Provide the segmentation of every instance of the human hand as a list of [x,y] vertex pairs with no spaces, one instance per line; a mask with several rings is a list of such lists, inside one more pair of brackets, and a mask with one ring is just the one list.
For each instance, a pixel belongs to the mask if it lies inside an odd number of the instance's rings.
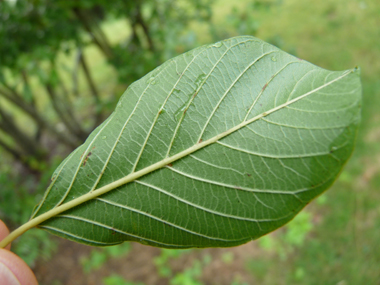
[[[0,285],[38,285],[35,275],[25,262],[19,257],[15,254],[10,251],[10,244],[4,249],[0,247]],[[6,237],[9,233],[9,231],[5,224],[0,220],[0,241]]]

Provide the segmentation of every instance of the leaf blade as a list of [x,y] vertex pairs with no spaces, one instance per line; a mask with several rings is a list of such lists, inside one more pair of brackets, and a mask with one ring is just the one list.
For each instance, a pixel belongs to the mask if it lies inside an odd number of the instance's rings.
[[187,247],[232,246],[254,239],[286,223],[312,199],[326,189],[332,183],[351,152],[360,114],[360,83],[356,70],[341,72],[329,72],[297,59],[253,37],[238,37],[207,47],[202,47],[169,61],[132,85],[122,97],[115,112],[60,166],[50,189],[33,215],[37,216],[82,197],[88,197],[70,210],[41,224],[41,227],[62,236],[82,242],[97,245],[114,244],[128,239],[157,246],[182,248]]

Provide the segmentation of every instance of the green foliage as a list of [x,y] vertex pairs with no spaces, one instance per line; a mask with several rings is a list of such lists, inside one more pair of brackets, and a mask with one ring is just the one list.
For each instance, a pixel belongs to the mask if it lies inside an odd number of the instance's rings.
[[82,266],[84,272],[88,274],[89,273],[93,270],[96,270],[100,268],[107,260],[107,255],[105,252],[97,250],[92,250],[90,256],[81,258],[80,262]]
[[259,241],[260,246],[264,249],[278,253],[280,257],[284,260],[291,253],[296,249],[301,247],[304,243],[313,226],[311,220],[312,216],[309,212],[303,211],[294,218],[290,223],[286,225],[283,232],[278,233],[278,236],[269,235],[262,237]]
[[303,244],[307,234],[311,231],[312,227],[313,226],[311,221],[312,217],[312,215],[305,211],[296,216],[295,218],[292,222],[287,225],[287,229],[285,234],[284,237],[284,241],[290,245],[293,246],[300,246]]
[[183,272],[179,273],[178,273],[170,280],[170,284],[173,285],[202,285],[203,283],[199,281],[198,280],[201,275],[202,271],[202,265],[197,259],[190,268],[186,268]]
[[92,250],[89,257],[82,257],[80,261],[84,272],[88,274],[89,273],[94,270],[96,270],[100,268],[111,258],[119,258],[128,254],[130,250],[130,244],[126,242],[120,245],[112,247],[107,247],[100,249]]
[[170,285],[202,285],[203,283],[199,281],[200,278],[202,274],[203,268],[208,265],[211,261],[211,257],[207,255],[205,255],[202,260],[203,261],[198,260],[194,260],[194,261],[191,267],[187,268],[182,272],[180,272],[174,275],[170,280]]
[[227,264],[232,264],[234,260],[234,254],[231,252],[226,252],[224,253],[223,253],[222,257],[222,261]]
[[20,69],[31,63],[29,59],[39,60],[43,59],[54,60],[57,51],[61,49],[62,41],[79,40],[79,35],[80,23],[70,14],[70,10],[66,9],[60,5],[65,1],[59,1],[54,5],[49,5],[50,1],[42,0],[38,1],[2,1],[1,6],[0,20],[2,24],[0,27],[0,61],[2,64],[2,68],[6,67]]
[[30,188],[35,188],[35,193],[42,193],[44,188],[50,183],[50,179],[53,172],[53,169],[59,165],[61,159],[59,156],[52,159],[51,169],[47,168],[46,164],[41,163],[40,167],[44,172],[39,179],[39,184],[36,185],[35,177],[31,175],[26,175],[22,177],[16,174],[11,167],[7,167],[3,166],[0,172],[0,183],[1,187],[0,206],[0,219],[5,220],[12,225],[16,225],[24,223],[29,219],[31,211],[35,205],[42,197],[31,192]]
[[170,280],[170,284],[175,285],[198,285],[203,284],[199,280],[202,274],[203,268],[208,265],[212,261],[211,256],[207,255],[203,256],[202,260],[194,260],[192,264],[189,268],[185,268],[182,272],[173,273],[171,266],[174,260],[177,260],[185,254],[189,254],[194,251],[190,249],[181,250],[165,249],[161,249],[161,254],[153,259],[156,266],[159,276],[167,278]]
[[[30,215],[30,211],[33,207],[36,201],[34,197],[28,193],[26,185],[18,184],[17,182],[19,179],[13,175],[10,171],[4,171],[0,173],[0,183],[1,187],[0,206],[0,218],[6,220],[15,224],[19,224],[23,223],[27,221]],[[34,183],[30,180],[26,182]]]
[[157,268],[158,272],[159,275],[163,277],[169,277],[173,275],[172,271],[170,267],[169,261],[173,259],[177,259],[178,258],[185,253],[188,253],[192,250],[188,249],[182,250],[162,249],[160,255],[155,257],[153,261]]
[[115,274],[104,278],[103,279],[102,281],[104,285],[144,285],[144,283],[140,282],[133,282],[127,281],[121,276]]

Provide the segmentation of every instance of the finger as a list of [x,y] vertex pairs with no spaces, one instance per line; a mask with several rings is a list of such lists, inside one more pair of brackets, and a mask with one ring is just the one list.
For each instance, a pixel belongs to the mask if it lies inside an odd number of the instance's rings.
[[[9,231],[7,227],[1,219],[0,222],[0,241],[4,239],[9,233]],[[6,249],[10,250],[11,246],[9,243],[5,248]]]
[[[20,285],[38,285],[35,275],[25,262],[19,257],[15,254],[9,251],[10,247],[10,243],[5,249],[0,249],[0,284],[7,284],[11,285],[15,284]],[[5,224],[0,220],[0,241],[6,237],[9,233],[9,231]]]
[[25,262],[19,257],[13,253],[8,250],[0,249],[0,284],[19,285],[38,285],[35,275]]

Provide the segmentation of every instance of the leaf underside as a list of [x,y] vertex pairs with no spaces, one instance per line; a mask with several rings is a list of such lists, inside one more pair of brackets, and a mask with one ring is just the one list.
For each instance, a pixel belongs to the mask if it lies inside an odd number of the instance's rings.
[[131,85],[121,98],[115,110],[105,122],[92,132],[88,139],[62,162],[53,175],[52,182],[40,204],[36,206],[32,219],[80,197],[102,190],[101,194],[41,223],[39,227],[57,235],[82,243],[98,246],[118,244],[124,241],[134,241],[155,246],[173,248],[234,246],[248,242],[276,229],[288,222],[308,203],[331,185],[352,152],[360,116],[361,87],[358,69],[339,72],[327,71],[290,55],[254,37],[236,37],[212,45],[200,47],[168,61]]

